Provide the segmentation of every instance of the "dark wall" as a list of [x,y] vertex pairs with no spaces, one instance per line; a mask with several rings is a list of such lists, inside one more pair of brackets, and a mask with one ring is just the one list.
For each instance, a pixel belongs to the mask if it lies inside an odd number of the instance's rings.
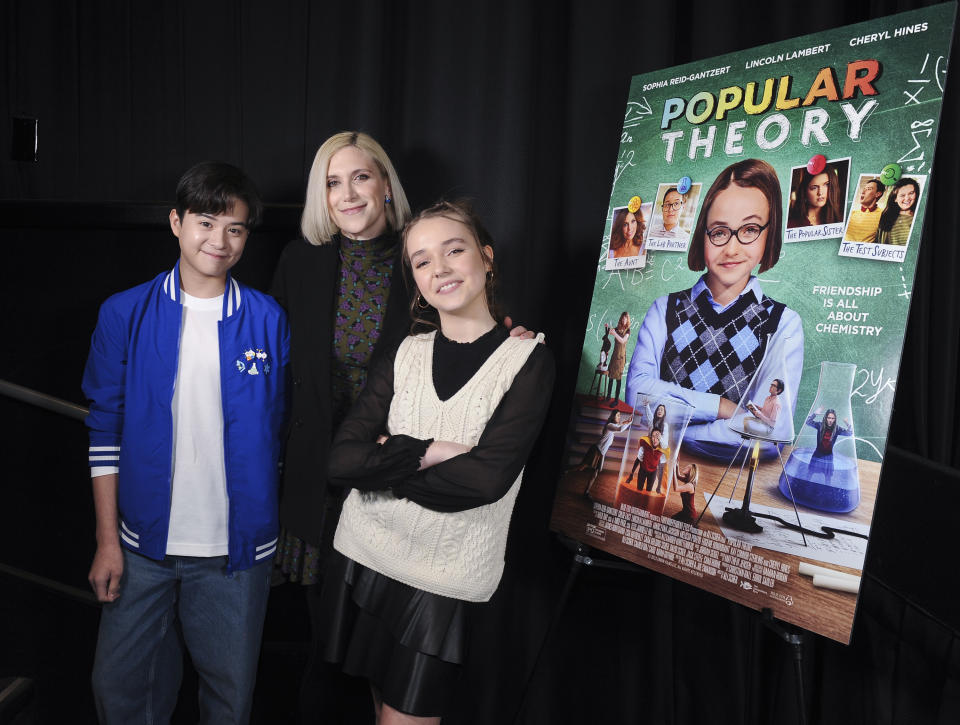
[[[214,157],[241,165],[254,177],[269,204],[264,227],[255,234],[236,274],[256,287],[266,287],[283,242],[294,236],[310,163],[318,145],[333,132],[357,128],[374,134],[393,158],[414,207],[444,196],[473,195],[497,242],[507,311],[523,323],[546,332],[560,364],[552,414],[518,503],[505,582],[485,616],[457,722],[503,723],[517,707],[571,560],[547,531],[552,491],[607,201],[629,79],[634,74],[929,4],[924,2],[770,3],[694,0],[684,3],[419,1],[324,3],[296,0],[110,1],[6,0],[0,9],[0,222],[3,356],[0,377],[80,402],[79,380],[98,304],[110,293],[148,279],[173,264],[178,250],[163,221],[179,174],[195,161]],[[778,667],[784,653],[764,636],[752,613],[655,575],[587,574],[575,586],[557,638],[549,644],[526,699],[524,722],[767,722],[772,715],[795,718],[789,666]],[[890,442],[947,466],[960,466],[957,369],[960,356],[960,247],[953,243],[960,221],[956,195],[960,156],[952,130],[960,123],[954,82],[947,99]],[[0,399],[9,456],[4,473],[5,506],[0,506],[0,560],[82,587],[93,543],[82,428]],[[887,696],[904,685],[905,667],[931,637],[956,643],[956,630],[943,626],[902,576],[911,558],[885,547],[881,579],[867,582],[851,649],[813,639],[808,660],[811,705],[825,722],[895,722]],[[957,688],[960,664],[939,651],[919,656],[931,669],[924,698],[942,714],[950,687]],[[39,118],[39,161],[10,162],[6,149],[15,115]],[[912,488],[910,508],[924,508],[930,538],[946,543],[949,509],[923,497],[931,488]],[[622,609],[646,604],[655,634],[610,628]],[[880,501],[874,535],[896,541],[899,509]],[[883,490],[917,485],[902,466],[885,475]],[[923,723],[927,705],[905,695],[897,707]],[[937,496],[956,495],[956,478],[937,478]],[[90,654],[77,645],[80,671]],[[0,676],[17,662],[0,658]]]
[[[263,1],[68,2],[9,0],[0,7],[4,45],[0,66],[4,113],[0,114],[0,149],[8,145],[13,115],[39,118],[39,161],[25,164],[0,157],[0,201],[52,200],[77,203],[168,204],[179,173],[199,159],[218,158],[241,165],[254,177],[270,204],[300,204],[314,150],[330,133],[355,127],[373,133],[393,157],[415,207],[441,196],[475,196],[497,240],[509,312],[549,333],[565,361],[575,359],[576,334],[567,346],[566,330],[578,328],[586,312],[591,277],[577,272],[590,266],[608,196],[623,101],[633,74],[915,7],[925,2],[755,3],[748,10],[728,0],[638,5],[629,2],[455,3],[445,1],[320,3],[303,0]],[[914,314],[904,362],[912,374],[904,377],[892,430],[898,443],[936,460],[957,465],[959,326],[942,312],[959,306],[941,298],[960,263],[956,246],[931,241],[921,256]],[[938,177],[928,209],[928,240],[955,237],[957,208],[949,202],[960,157],[952,133],[943,133],[937,161]],[[106,277],[103,289],[121,288],[142,280],[142,270],[121,260],[105,266],[72,244],[65,252],[76,275]],[[40,250],[49,245],[22,224],[15,238],[4,232],[4,241]],[[958,120],[957,104],[949,97],[941,128],[951,129]],[[259,285],[271,272],[246,266],[246,280]],[[276,224],[266,246],[296,232]],[[147,238],[131,231],[126,237],[141,247]],[[561,391],[568,392],[571,378],[563,369]],[[104,213],[103,228],[116,226],[111,214]]]

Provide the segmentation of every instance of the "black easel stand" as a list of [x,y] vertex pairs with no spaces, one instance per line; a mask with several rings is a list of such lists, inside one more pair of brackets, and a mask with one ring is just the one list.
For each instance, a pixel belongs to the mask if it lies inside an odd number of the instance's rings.
[[[514,725],[518,725],[528,693],[538,670],[542,657],[547,645],[551,640],[557,628],[568,598],[579,573],[584,566],[648,574],[650,570],[628,562],[604,559],[595,559],[590,556],[590,546],[559,535],[560,541],[573,552],[571,567],[552,616],[528,676],[515,714],[511,721]],[[797,630],[775,619],[771,610],[766,608],[761,611],[761,621],[765,627],[773,632],[791,647],[793,657],[797,697],[798,713],[800,725],[806,725],[806,715],[803,682],[803,656],[802,647],[805,641],[805,631]]]
[[628,562],[603,559],[595,559],[590,556],[590,547],[585,544],[569,539],[564,536],[559,536],[560,542],[573,551],[573,557],[569,573],[553,613],[550,623],[542,641],[524,687],[520,702],[515,715],[511,722],[517,724],[522,713],[527,694],[537,672],[544,652],[548,643],[552,638],[557,628],[568,598],[578,575],[583,566],[648,574],[650,570]]
[[806,633],[802,630],[798,631],[785,625],[773,617],[772,609],[764,608],[761,612],[761,620],[765,627],[773,632],[791,647],[793,657],[797,698],[798,712],[800,725],[806,725],[806,715],[803,682],[803,655],[802,650]]

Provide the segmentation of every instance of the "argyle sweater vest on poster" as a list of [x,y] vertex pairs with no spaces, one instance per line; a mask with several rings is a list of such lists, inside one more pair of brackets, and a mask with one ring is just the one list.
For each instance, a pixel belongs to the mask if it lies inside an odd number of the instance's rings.
[[[336,549],[358,563],[398,581],[429,592],[466,601],[487,602],[497,588],[502,574],[509,522],[522,477],[522,470],[504,497],[490,504],[454,513],[435,512],[406,499],[397,499],[390,491],[362,492],[353,489],[344,504],[334,543]],[[447,401],[438,400],[433,383],[433,344],[435,333],[407,337],[398,350],[394,365],[394,395],[388,417],[388,428],[391,435],[404,434],[421,439],[447,440],[475,447],[493,413],[539,341],[508,337],[487,359],[469,381]]]
[[752,293],[743,294],[733,305],[721,312],[714,311],[706,293],[700,294],[696,300],[691,300],[691,290],[669,294],[666,310],[667,336],[660,369],[661,379],[676,383],[686,388],[720,395],[738,404],[764,355],[769,337],[778,329],[785,305],[764,296],[759,303]]

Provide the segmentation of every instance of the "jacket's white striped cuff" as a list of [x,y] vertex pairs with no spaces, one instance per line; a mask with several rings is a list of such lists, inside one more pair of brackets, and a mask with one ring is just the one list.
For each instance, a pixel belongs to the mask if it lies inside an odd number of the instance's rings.
[[118,465],[120,456],[120,446],[90,446],[88,450],[89,462],[90,466],[114,466]]

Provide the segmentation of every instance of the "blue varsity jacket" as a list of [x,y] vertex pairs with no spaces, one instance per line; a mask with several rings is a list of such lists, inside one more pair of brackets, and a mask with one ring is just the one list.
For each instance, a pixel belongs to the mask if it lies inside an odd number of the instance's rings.
[[[172,403],[178,365],[182,310],[178,265],[153,280],[114,295],[102,304],[83,378],[83,390],[91,405],[86,421],[90,433],[89,466],[119,466],[118,499],[121,543],[129,549],[156,560],[165,558],[170,515],[173,453],[173,422]],[[272,556],[277,549],[279,465],[286,408],[286,372],[289,356],[289,332],[285,312],[271,297],[238,283],[228,275],[221,320],[218,324],[225,469],[229,507],[228,534],[228,571],[246,569]]]

